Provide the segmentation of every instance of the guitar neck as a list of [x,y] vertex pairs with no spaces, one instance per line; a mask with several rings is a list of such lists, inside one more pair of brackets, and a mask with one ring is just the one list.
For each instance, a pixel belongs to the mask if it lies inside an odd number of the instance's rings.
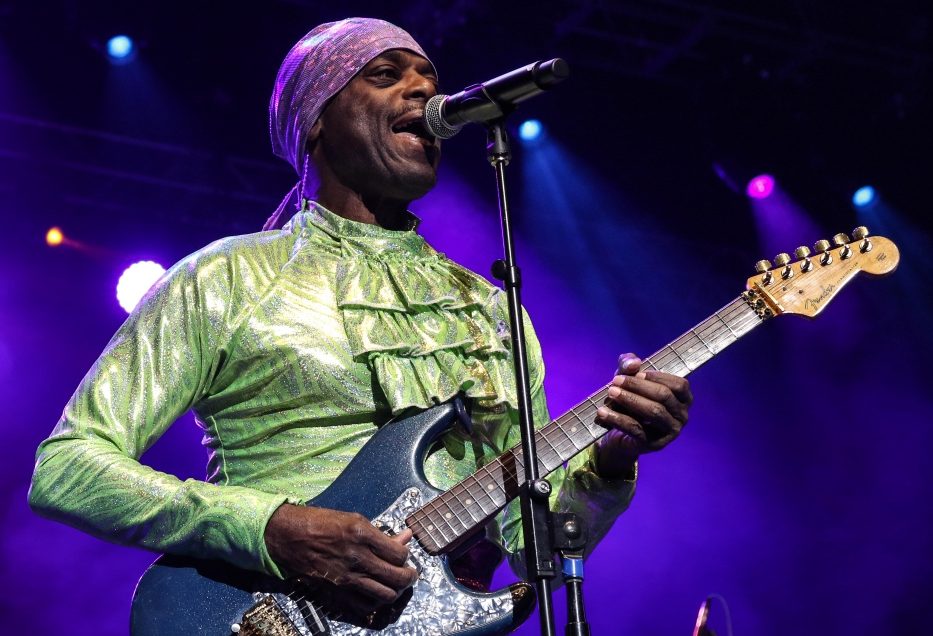
[[[406,520],[419,541],[429,553],[436,554],[448,550],[489,520],[519,494],[524,478],[524,472],[521,445],[516,445],[411,515]],[[660,370],[683,378],[770,317],[771,313],[754,292],[746,292],[643,361],[642,370]],[[595,422],[596,410],[606,400],[608,385],[601,388],[549,424],[537,430],[535,437],[539,474],[544,475],[552,472],[606,434],[607,430]]]

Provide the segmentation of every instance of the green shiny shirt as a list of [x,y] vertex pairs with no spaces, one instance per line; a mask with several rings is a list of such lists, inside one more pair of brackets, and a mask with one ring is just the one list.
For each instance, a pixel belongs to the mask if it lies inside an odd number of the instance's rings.
[[[104,538],[163,552],[226,560],[238,566],[282,576],[267,552],[262,535],[269,518],[282,502],[304,503],[326,488],[381,425],[406,407],[430,407],[462,391],[474,399],[474,438],[449,432],[442,448],[428,459],[425,472],[435,485],[446,489],[518,441],[515,392],[505,298],[501,290],[432,249],[415,231],[396,231],[350,221],[310,203],[281,230],[219,240],[175,265],[151,290],[113,338],[72,397],[52,435],[40,445],[29,501],[35,510]],[[594,536],[602,536],[633,495],[633,482],[606,482],[593,473],[591,452],[582,453],[554,477],[562,486],[554,489],[555,506],[588,516]],[[179,416],[194,410],[209,453],[207,482],[178,479],[140,464],[138,459]],[[542,386],[544,373],[539,344],[526,318],[535,421],[539,426],[549,422]],[[503,544],[512,552],[522,545],[514,504],[501,522]]]

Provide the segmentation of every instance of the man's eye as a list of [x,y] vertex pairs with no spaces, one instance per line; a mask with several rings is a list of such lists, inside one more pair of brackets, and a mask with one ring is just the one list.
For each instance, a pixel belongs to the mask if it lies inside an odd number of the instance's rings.
[[390,67],[385,67],[377,69],[373,72],[373,76],[379,78],[392,79],[396,79],[398,75],[397,71]]

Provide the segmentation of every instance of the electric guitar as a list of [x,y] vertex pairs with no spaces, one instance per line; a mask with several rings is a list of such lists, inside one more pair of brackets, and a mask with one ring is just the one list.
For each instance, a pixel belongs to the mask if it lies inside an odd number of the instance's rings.
[[[388,636],[439,635],[475,636],[510,632],[529,615],[535,603],[533,588],[522,582],[491,593],[476,592],[458,583],[448,568],[446,555],[488,522],[519,494],[524,475],[521,448],[517,445],[444,493],[427,483],[422,460],[434,442],[463,416],[461,401],[455,400],[382,426],[333,483],[307,505],[361,513],[386,533],[398,533],[405,527],[413,529],[409,562],[420,574],[401,607],[371,623],[345,622],[315,591],[299,583],[279,581],[218,562],[162,556],[143,575],[134,594],[131,612],[131,633],[135,636],[189,635],[294,636],[383,634]],[[878,277],[893,272],[899,261],[899,249],[885,237],[869,237],[866,227],[858,227],[851,238],[843,234],[816,243],[813,255],[807,247],[797,248],[795,261],[787,253],[756,264],[757,274],[748,279],[745,292],[644,361],[643,367],[684,377],[763,322],[782,313],[815,317],[859,271]],[[547,475],[608,432],[594,421],[596,411],[607,397],[605,386],[535,433],[540,475]]]

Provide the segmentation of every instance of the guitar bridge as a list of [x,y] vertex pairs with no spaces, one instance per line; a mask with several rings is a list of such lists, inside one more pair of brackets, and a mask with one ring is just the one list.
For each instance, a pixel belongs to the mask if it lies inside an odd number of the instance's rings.
[[231,625],[231,633],[241,636],[302,636],[301,632],[296,628],[294,624],[278,604],[272,595],[266,595],[263,599],[244,613],[242,623]]

